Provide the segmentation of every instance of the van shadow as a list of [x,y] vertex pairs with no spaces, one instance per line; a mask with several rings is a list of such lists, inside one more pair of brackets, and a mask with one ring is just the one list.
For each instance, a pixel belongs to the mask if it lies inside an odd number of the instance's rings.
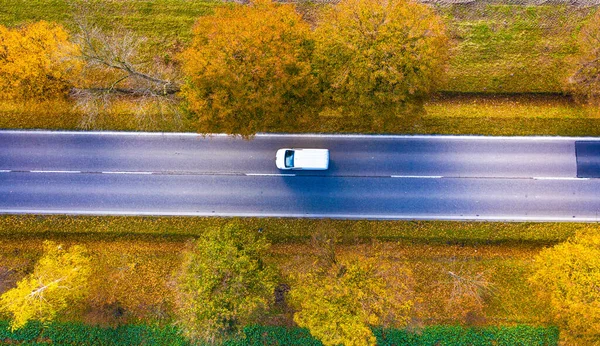
[[306,216],[324,217],[328,214],[339,214],[348,207],[349,200],[344,197],[349,186],[348,178],[337,174],[339,171],[335,161],[330,158],[329,169],[325,171],[293,171],[288,174],[295,174],[295,177],[282,177],[282,180],[288,190],[284,202],[290,210],[291,214]]

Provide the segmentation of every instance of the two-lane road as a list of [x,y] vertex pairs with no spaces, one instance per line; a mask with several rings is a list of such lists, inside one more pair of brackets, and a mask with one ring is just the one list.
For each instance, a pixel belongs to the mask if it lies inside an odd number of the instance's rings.
[[[0,213],[27,213],[256,216],[286,216],[352,218],[415,219],[561,220],[599,221],[600,203],[600,151],[600,139],[580,138],[509,138],[430,136],[366,136],[260,135],[249,141],[225,136],[204,137],[192,134],[78,132],[0,131]],[[328,148],[331,153],[330,170],[322,172],[289,172],[277,170],[273,161],[276,150],[283,147]]]

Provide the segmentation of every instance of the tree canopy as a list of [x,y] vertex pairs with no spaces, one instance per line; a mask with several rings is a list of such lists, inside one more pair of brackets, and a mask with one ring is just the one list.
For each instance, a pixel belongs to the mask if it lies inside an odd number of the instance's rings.
[[88,281],[91,270],[90,260],[83,246],[73,246],[67,250],[61,246],[47,240],[44,244],[44,253],[35,266],[33,272],[18,282],[16,287],[5,292],[0,298],[0,307],[12,315],[11,326],[13,330],[21,328],[29,321],[34,319],[46,322],[52,321],[59,313],[67,308],[70,304],[83,298],[88,291]]
[[549,301],[555,313],[556,321],[573,337],[591,338],[597,340],[600,336],[600,235],[594,234],[578,236],[566,242],[541,251],[534,261],[534,272],[530,280]]
[[408,270],[385,265],[372,258],[361,257],[350,261],[336,261],[326,270],[316,270],[298,278],[290,293],[291,300],[297,309],[293,319],[299,326],[307,328],[313,336],[327,346],[342,345],[376,345],[376,339],[370,327],[379,325],[401,327],[407,324],[414,303],[410,294],[409,280],[411,276]]
[[268,0],[256,0],[247,5],[234,5],[216,8],[214,15],[201,17],[195,25],[193,42],[181,55],[183,70],[188,80],[182,91],[189,109],[197,114],[201,128],[216,132],[224,132],[232,134],[251,135],[259,131],[264,131],[274,126],[283,127],[287,124],[295,124],[300,112],[311,99],[316,83],[311,73],[310,58],[312,46],[309,27],[295,11],[292,4],[276,4]]
[[0,99],[41,98],[63,97],[67,95],[71,87],[70,79],[80,71],[81,64],[73,58],[78,54],[78,47],[69,41],[69,35],[63,27],[57,24],[41,21],[23,27],[10,29],[0,25]]
[[368,122],[389,122],[394,120],[404,106],[427,95],[441,84],[448,52],[448,40],[442,20],[428,6],[408,0],[343,0],[326,9],[315,31],[315,48],[313,60],[316,72],[332,109],[341,109],[342,115],[358,118],[364,118]]
[[213,344],[238,335],[241,327],[252,322],[259,312],[264,311],[272,299],[275,286],[275,271],[263,262],[262,258],[269,247],[267,240],[256,231],[244,230],[233,222],[221,228],[210,229],[193,243],[191,251],[187,254],[178,280],[179,302],[179,324],[184,332],[191,340],[207,342]]

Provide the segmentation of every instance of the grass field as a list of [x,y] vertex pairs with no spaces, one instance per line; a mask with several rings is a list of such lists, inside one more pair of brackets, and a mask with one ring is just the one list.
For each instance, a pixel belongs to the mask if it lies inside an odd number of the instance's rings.
[[58,22],[73,30],[75,29],[74,19],[81,15],[89,17],[97,25],[108,30],[130,30],[147,37],[156,42],[163,43],[172,43],[176,41],[188,41],[191,37],[191,29],[196,19],[201,16],[211,12],[212,7],[222,2],[217,1],[173,0],[137,0],[127,1],[93,0],[87,1],[83,7],[76,4],[85,3],[80,0],[65,1],[61,0],[0,0],[0,24],[7,26],[14,26],[40,20]]
[[526,6],[494,4],[486,4],[482,2],[475,2],[470,4],[438,8],[445,18],[454,47],[448,74],[448,83],[444,89],[453,92],[502,93],[538,93],[559,92],[563,91],[563,84],[569,73],[569,60],[577,50],[576,39],[579,29],[596,9],[557,5]]

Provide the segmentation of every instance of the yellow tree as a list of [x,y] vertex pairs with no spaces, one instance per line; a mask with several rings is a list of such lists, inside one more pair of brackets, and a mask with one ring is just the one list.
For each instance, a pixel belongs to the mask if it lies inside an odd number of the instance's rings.
[[327,346],[342,345],[376,345],[376,339],[370,327],[379,325],[401,327],[407,324],[414,303],[410,295],[410,272],[403,268],[395,268],[374,259],[361,257],[351,261],[337,261],[324,271],[316,271],[299,277],[290,293],[291,300],[298,310],[294,315],[294,320],[299,326],[307,328],[313,336]]
[[556,320],[567,332],[569,337],[593,340],[599,340],[600,336],[600,235],[582,235],[566,242],[544,250],[536,257],[534,265],[534,273],[529,280],[539,289],[542,296],[548,299],[555,313]]
[[44,244],[44,254],[36,264],[32,273],[18,282],[16,287],[5,292],[0,298],[0,307],[12,315],[11,326],[13,330],[21,328],[29,321],[34,319],[46,322],[53,320],[59,313],[67,308],[70,304],[83,298],[88,290],[88,281],[91,269],[89,259],[83,246],[73,246],[67,251],[61,246],[47,240]]
[[0,99],[41,98],[64,97],[69,92],[71,85],[69,81],[73,74],[77,74],[81,64],[72,58],[78,53],[78,47],[68,41],[69,35],[61,25],[41,21],[19,28],[9,29],[0,25]]
[[442,82],[448,50],[448,41],[443,22],[428,6],[408,0],[342,0],[336,5],[330,6],[323,14],[315,33],[314,67],[320,79],[322,88],[331,102],[328,107],[368,126],[386,126],[393,125],[399,113],[434,90]]
[[312,99],[315,82],[311,74],[310,57],[312,46],[309,27],[295,11],[292,4],[275,4],[268,0],[257,0],[247,5],[231,5],[217,8],[214,14],[200,18],[195,26],[193,42],[181,55],[183,70],[189,82],[181,89],[190,110],[198,115],[200,132],[224,132],[232,134],[250,135],[273,128],[284,129],[288,126],[294,126],[306,103]]

